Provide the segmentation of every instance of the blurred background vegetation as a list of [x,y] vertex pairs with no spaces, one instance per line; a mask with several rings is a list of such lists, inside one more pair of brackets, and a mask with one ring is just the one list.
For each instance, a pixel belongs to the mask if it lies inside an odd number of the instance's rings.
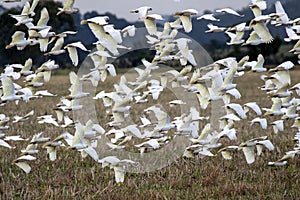
[[[205,33],[209,22],[204,20],[198,21],[194,18],[193,21],[193,31],[188,35],[202,45],[208,52],[215,61],[228,56],[233,56],[239,59],[248,54],[251,60],[257,59],[258,54],[264,54],[267,64],[278,64],[287,60],[297,63],[297,57],[287,51],[292,47],[293,43],[287,43],[282,39],[287,36],[283,27],[269,27],[275,39],[271,44],[263,44],[256,46],[245,46],[241,47],[240,45],[229,46],[225,43],[230,39],[223,33],[217,33],[213,34]],[[36,65],[38,65],[50,59],[55,60],[63,68],[73,68],[67,54],[57,56],[45,57],[39,50],[39,45],[31,46],[22,51],[18,51],[14,48],[7,50],[4,47],[11,42],[11,37],[15,31],[20,30],[26,32],[27,28],[24,25],[20,26],[13,26],[17,21],[8,15],[11,14],[19,14],[23,8],[19,7],[8,9],[0,6],[0,66],[4,67],[6,64],[19,63],[24,63],[27,58],[31,57]],[[119,19],[112,13],[99,13],[95,11],[84,13],[78,13],[74,15],[64,15],[56,16],[58,8],[63,6],[61,2],[50,0],[44,0],[39,3],[36,11],[35,22],[38,21],[40,11],[44,6],[48,9],[50,16],[50,20],[48,24],[54,28],[51,30],[57,33],[70,30],[79,32],[74,36],[70,36],[66,39],[65,44],[81,40],[89,49],[93,48],[92,44],[96,39],[87,26],[80,25],[81,20],[100,15],[107,15],[110,19],[110,23],[115,25],[115,28],[121,29],[132,24],[123,19]],[[115,62],[116,67],[123,68],[135,67],[140,64],[141,58],[151,59],[154,55],[154,51],[143,51],[138,53],[134,52],[123,56]],[[231,15],[217,15],[216,17],[221,19],[221,22],[213,23],[220,26],[230,26],[238,24],[246,20],[250,21],[253,15],[250,9],[245,8],[239,12],[246,16],[242,19]],[[295,18],[300,7],[299,0],[290,0],[282,2],[284,7],[291,19]],[[80,52],[80,61],[83,61],[88,53]],[[274,6],[270,6],[264,13],[274,12]],[[137,27],[143,27],[143,22],[137,22],[133,24]],[[171,16],[163,16],[167,20],[173,20],[175,19]],[[51,44],[47,47],[49,49],[55,44]],[[211,13],[208,9],[205,13]],[[163,23],[157,25],[163,27]]]

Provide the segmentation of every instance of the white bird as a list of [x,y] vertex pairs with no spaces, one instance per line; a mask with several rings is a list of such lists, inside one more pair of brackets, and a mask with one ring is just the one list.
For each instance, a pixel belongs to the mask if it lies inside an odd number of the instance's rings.
[[[283,70],[287,71],[292,69],[292,68],[296,65],[291,62],[292,61],[287,61],[285,62],[284,62],[277,66],[276,68],[269,70],[269,72],[270,72],[285,71]],[[282,75],[284,78],[284,74],[285,74],[287,73],[283,73]],[[290,81],[287,82],[290,84]],[[285,83],[284,81],[283,83]]]
[[224,79],[224,80],[221,87],[219,89],[220,93],[222,93],[229,90],[234,89],[236,88],[236,84],[233,84],[233,80],[235,76],[237,73],[237,68],[238,70],[237,63],[236,61],[233,61],[228,63],[230,66],[229,70],[224,70],[221,72],[225,72]]
[[147,17],[148,13],[148,12],[152,10],[152,8],[147,6],[142,6],[144,7],[140,7],[136,9],[130,11],[131,13],[135,13],[139,14],[139,19],[143,20]]
[[81,22],[82,26],[84,24],[96,24],[101,26],[106,25],[108,24],[109,18],[108,16],[96,16],[98,17],[94,17],[86,20],[82,20]]
[[63,128],[70,127],[71,127],[75,125],[75,122],[67,116],[63,116],[64,122],[64,124],[60,126]]
[[1,147],[5,147],[9,149],[13,149],[16,148],[12,146],[5,141],[1,139],[0,140],[0,145]]
[[274,39],[266,25],[266,21],[270,19],[270,17],[266,16],[259,16],[261,17],[257,17],[252,20],[251,21],[249,26],[251,27],[249,28],[253,28],[253,29],[262,40],[265,43],[271,43]]
[[45,8],[43,8],[41,12],[41,15],[39,20],[36,26],[33,26],[28,29],[33,30],[39,31],[39,33],[40,33],[42,37],[46,37],[46,36],[48,33],[52,28],[52,27],[47,25],[50,18],[49,19],[49,14],[47,9]]
[[157,14],[151,14],[147,15],[143,21],[144,21],[145,25],[146,28],[150,36],[151,35],[155,35],[157,32],[156,22],[154,21],[159,20],[163,20],[162,16]]
[[300,25],[294,25],[290,27],[294,30],[295,30],[298,35],[300,32]]
[[3,76],[1,79],[3,90],[3,96],[1,96],[1,101],[5,102],[6,101],[13,101],[21,99],[21,97],[20,95],[16,95],[15,86],[13,82],[9,77]]
[[17,69],[20,69],[20,74],[24,76],[25,76],[29,75],[33,73],[33,71],[31,71],[32,63],[32,59],[30,58],[26,60],[24,65],[19,64],[15,64],[9,65],[7,65]]
[[205,14],[197,18],[197,20],[206,19],[204,20],[216,21],[220,21],[220,19],[218,19],[213,16],[215,14]]
[[251,102],[244,104],[244,109],[246,114],[248,112],[250,108],[258,115],[262,115],[262,112],[260,108],[256,102]]
[[50,51],[44,54],[44,55],[48,56],[46,55],[58,55],[66,52],[64,51],[66,50],[62,49],[62,48],[64,44],[64,39],[63,37],[59,37],[56,41],[56,42]]
[[69,56],[71,59],[74,66],[77,66],[79,61],[78,60],[78,55],[77,48],[81,49],[81,50],[89,52],[89,50],[87,50],[85,46],[79,41],[79,42],[72,43],[65,46],[64,49],[67,49],[69,54]]
[[34,11],[37,6],[39,2],[39,0],[33,0],[31,4],[30,11],[29,9],[28,15],[32,17],[35,16],[35,12]]
[[288,23],[290,20],[283,7],[280,1],[276,1],[275,3],[275,7],[276,13],[273,13],[268,16],[272,16],[271,17],[276,19],[276,21],[272,22],[270,22],[278,26],[279,25],[288,24]]
[[286,84],[280,84],[278,88],[277,89],[273,91],[267,92],[268,95],[272,97],[278,97],[282,98],[289,97],[293,94],[293,92],[289,90],[289,84],[285,83]]
[[292,53],[296,54],[300,54],[300,40],[298,40],[298,41],[289,52]]
[[266,108],[264,108],[262,109],[266,111],[267,112],[263,115],[272,115],[276,116],[285,114],[284,113],[282,110],[282,100],[279,98],[272,98],[272,103],[273,101],[272,107],[270,109]]
[[218,149],[218,153],[221,153],[222,157],[227,160],[231,160],[232,158],[231,153],[230,155],[230,151],[236,151],[238,148],[238,146],[228,146],[223,148],[219,150]]
[[89,93],[85,93],[83,92],[82,83],[79,78],[76,74],[75,72],[70,72],[69,76],[71,84],[72,84],[69,90],[71,94],[66,97],[66,99],[71,99],[71,100],[75,99],[79,99],[85,97],[86,97],[90,94]]
[[27,26],[28,29],[30,27],[34,25],[30,22],[33,22],[33,19],[29,17],[28,12],[29,14],[30,7],[30,3],[28,2],[26,2],[23,7],[22,11],[20,15],[16,15],[10,14],[10,16],[17,20],[17,24],[16,22],[15,26],[19,26],[23,24]]
[[40,91],[36,91],[34,94],[34,96],[41,97],[54,97],[58,95],[51,93],[47,90],[38,90]]
[[110,24],[103,26],[105,32],[107,33],[119,44],[123,42],[122,36],[121,34],[121,30],[117,29],[115,29],[113,24]]
[[40,121],[37,122],[40,124],[45,124],[43,123],[49,124],[53,124],[53,125],[58,127],[59,126],[57,122],[56,123],[56,119],[51,116],[53,115],[43,115],[45,116],[40,116],[36,118]]
[[268,162],[268,166],[283,166],[287,165],[287,161],[285,160],[283,161],[278,161],[272,162]]
[[[38,68],[37,68],[35,73],[44,72],[48,72],[59,68],[59,65],[55,63],[55,61],[50,59],[49,60],[45,62]],[[46,82],[50,81],[49,80],[49,79],[46,78],[48,77],[44,77]]]
[[16,46],[18,50],[23,50],[26,46],[31,45],[31,46],[34,45],[38,44],[38,41],[36,40],[30,39],[26,39],[25,37],[25,33],[21,31],[17,31],[13,34],[11,43],[6,46],[6,47],[4,48],[9,49],[15,46]]
[[209,24],[206,26],[210,29],[205,31],[207,33],[215,32],[214,33],[218,32],[222,32],[226,30],[228,28],[223,27],[219,27],[215,25],[211,24]]
[[259,123],[262,129],[267,129],[267,119],[263,118],[260,118],[258,117],[254,119],[251,121],[250,127],[251,126],[255,123]]
[[188,9],[184,10],[180,12],[176,12],[174,16],[179,16],[180,19],[182,23],[183,27],[185,31],[186,32],[188,33],[192,31],[192,21],[191,16],[193,15],[197,15],[198,13],[198,11],[194,9]]
[[55,161],[57,158],[57,147],[61,147],[65,146],[63,142],[61,141],[48,141],[50,142],[46,142],[42,147],[46,149],[48,155],[50,160],[53,161]]
[[98,161],[98,162],[102,164],[102,168],[107,167],[107,166],[114,169],[115,175],[115,180],[117,183],[124,182],[125,173],[126,173],[124,164],[135,164],[135,162],[131,160],[125,159],[121,160],[114,156],[110,156],[103,158]]
[[255,17],[258,17],[262,15],[262,11],[267,9],[267,5],[266,1],[260,0],[252,0],[252,2],[249,6],[253,13]]
[[147,141],[140,144],[134,145],[140,149],[141,154],[143,154],[146,149],[156,149],[160,148],[160,144],[157,139],[151,139]]
[[34,110],[31,111],[24,116],[21,116],[21,117],[17,115],[15,117],[14,115],[14,119],[13,123],[22,122],[24,122],[30,119],[30,117],[32,117],[34,113]]
[[241,17],[244,17],[244,15],[240,15],[239,13],[234,10],[230,8],[225,8],[221,9],[217,9],[216,12],[219,13],[229,14]]
[[248,39],[247,40],[242,46],[249,45],[258,45],[264,43],[263,39],[260,38],[258,34],[254,31],[252,31]]
[[283,41],[290,42],[296,40],[300,40],[300,36],[298,35],[297,34],[293,29],[289,27],[285,27],[286,32],[288,37],[283,39],[285,40]]
[[80,80],[85,81],[90,80],[93,86],[93,87],[97,87],[99,82],[101,78],[100,76],[100,72],[98,70],[94,70],[89,73],[82,76],[82,78],[80,78]]
[[24,155],[14,160],[13,163],[23,170],[25,173],[29,173],[31,170],[31,168],[27,162],[27,161],[31,161],[36,160],[36,157],[29,155]]
[[233,103],[225,105],[225,107],[228,115],[229,114],[237,114],[240,118],[245,119],[247,118],[246,114],[241,105],[240,104]]
[[58,8],[59,12],[55,15],[59,15],[64,13],[67,14],[73,14],[78,12],[80,10],[73,8],[75,1],[76,0],[67,0],[63,6],[63,8]]
[[17,80],[20,79],[21,75],[19,72],[15,72],[13,67],[11,66],[6,66],[3,73],[2,72],[1,76],[6,76],[12,78],[13,80]]
[[230,37],[230,41],[225,44],[230,45],[236,45],[244,43],[245,40],[243,39],[244,33],[242,30],[241,32],[239,31],[235,33],[231,33],[233,32],[226,31],[225,33]]
[[241,119],[237,116],[234,114],[226,114],[226,115],[219,118],[219,120],[227,120],[236,121],[240,121]]
[[257,58],[257,61],[248,62],[244,65],[246,66],[250,66],[251,67],[251,71],[256,72],[264,72],[268,70],[265,68],[264,67],[265,60],[263,56],[264,55],[259,54]]
[[285,120],[290,119],[296,118],[300,115],[297,113],[296,114],[298,105],[292,105],[290,106],[285,110],[285,114],[283,115],[281,119]]
[[293,87],[290,88],[291,91],[296,91],[296,92],[299,97],[300,93],[300,83],[295,84]]
[[101,73],[101,80],[104,81],[106,79],[107,75],[107,73],[111,74],[109,75],[113,77],[117,76],[117,73],[114,65],[112,64],[106,64],[102,67],[97,69],[99,69]]
[[[81,24],[88,24],[88,25],[95,36],[98,40],[95,44],[97,45],[97,49],[100,45],[102,46],[108,50],[114,55],[119,55],[118,47],[119,48],[128,49],[128,48],[121,45],[118,45],[118,42],[114,39],[116,35],[108,33],[105,30],[104,25],[107,25],[109,19],[110,18],[106,16],[102,16],[100,17],[95,17],[87,20],[83,20],[82,19]],[[117,33],[118,35],[120,34],[118,33]]]
[[194,55],[192,53],[193,51],[189,49],[188,44],[189,43],[192,41],[184,38],[181,38],[174,41],[175,43],[176,41],[177,46],[179,50],[180,51],[176,54],[182,56],[182,58],[180,58],[181,65],[183,66],[187,65],[187,62],[191,63],[193,66],[197,66],[197,64]]
[[130,25],[126,27],[121,30],[122,34],[123,32],[123,37],[126,37],[128,34],[130,37],[134,37],[136,31],[136,27],[134,25]]
[[284,131],[284,121],[282,120],[277,120],[271,123],[271,124],[273,127],[274,133],[277,134],[280,130],[281,132]]
[[267,141],[267,136],[262,136],[264,137],[256,138],[252,139],[239,145],[239,149],[242,149],[245,156],[246,160],[248,164],[252,164],[255,160],[255,147],[256,147],[258,157],[262,152],[262,147],[264,146],[270,151],[274,150],[274,147],[272,143],[268,140]]

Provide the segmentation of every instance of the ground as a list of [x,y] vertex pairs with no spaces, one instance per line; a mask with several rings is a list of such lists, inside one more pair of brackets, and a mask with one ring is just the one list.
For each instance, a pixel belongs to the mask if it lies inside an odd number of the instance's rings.
[[[236,153],[231,161],[223,160],[219,154],[213,157],[190,159],[181,158],[167,167],[151,173],[139,174],[127,174],[123,184],[115,184],[113,170],[104,169],[90,158],[81,159],[80,154],[71,150],[65,150],[59,151],[57,160],[53,163],[47,159],[45,150],[41,149],[38,160],[31,163],[32,169],[31,174],[26,174],[11,163],[20,153],[20,149],[25,147],[27,143],[13,143],[18,147],[14,150],[0,149],[0,168],[0,199],[134,199],[296,199],[300,197],[299,182],[299,156],[292,160],[285,167],[268,167],[267,162],[277,160],[287,151],[292,149],[294,144],[291,142],[297,130],[287,127],[284,132],[275,135],[272,131],[272,126],[266,132],[257,125],[250,126],[251,114],[247,120],[237,124],[238,134],[238,142],[227,143],[224,139],[224,144],[236,144],[254,137],[267,135],[276,147],[275,151],[271,152],[265,151],[261,157],[257,157],[255,163],[248,165],[241,151]],[[239,89],[243,96],[237,103],[257,101],[261,107],[269,107],[271,103],[257,88],[263,84],[258,74],[246,73],[245,77],[236,80]],[[52,109],[59,100],[59,97],[34,100],[28,104],[21,103],[16,106],[13,102],[4,108],[8,116],[22,115],[34,109],[36,115],[54,114]],[[62,129],[56,129],[50,126],[36,125],[35,118],[31,121],[17,125],[12,124],[8,134],[15,135],[20,134],[25,138],[42,131],[53,137],[61,133]],[[68,76],[62,75],[52,76],[52,81],[46,84],[45,88],[54,93],[65,95],[69,86]],[[300,81],[300,71],[293,70],[291,73],[294,84]],[[116,81],[116,78],[109,81]]]

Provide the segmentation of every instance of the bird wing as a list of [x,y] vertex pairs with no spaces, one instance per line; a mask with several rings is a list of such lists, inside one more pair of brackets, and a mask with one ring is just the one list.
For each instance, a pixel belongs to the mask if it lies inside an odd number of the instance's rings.
[[110,64],[109,65],[107,68],[107,70],[112,77],[113,75],[113,77],[117,75],[114,65]]
[[146,17],[148,18],[144,19],[145,26],[150,36],[151,35],[155,35],[157,33],[157,29],[155,21],[155,19],[150,18]]
[[49,14],[47,9],[45,8],[43,8],[41,12],[41,16],[37,24],[38,27],[42,27],[47,26],[47,24],[49,20]]
[[181,21],[185,31],[186,32],[188,33],[192,31],[192,23],[190,17],[191,16],[187,16],[181,15],[180,18]]
[[1,79],[3,90],[3,97],[8,97],[15,94],[15,88],[13,82],[9,77],[6,76],[2,77],[2,81]]
[[46,52],[47,50],[49,39],[47,38],[40,38],[38,39],[40,46],[40,51],[42,52]]
[[269,151],[273,151],[275,148],[271,141],[269,140],[264,140],[262,141],[258,141],[257,143],[265,146]]
[[77,66],[78,64],[78,53],[76,48],[74,47],[69,46],[68,48],[67,46],[67,48],[69,55],[70,59],[71,59],[74,66]]
[[54,46],[51,50],[52,51],[57,51],[62,49],[64,43],[64,39],[65,38],[62,37],[58,38]]
[[10,149],[14,148],[6,142],[4,140],[0,139],[0,146],[5,147]]
[[289,18],[284,9],[280,1],[276,1],[275,4],[276,13],[279,14],[279,18],[281,19],[284,24],[288,23],[290,19]]
[[257,104],[256,102],[251,102],[247,103],[244,105],[250,108],[258,115],[262,115],[262,112],[260,108]]
[[16,165],[20,168],[26,173],[29,173],[31,170],[31,168],[28,163],[24,161],[19,161],[21,162],[15,162],[15,166]]
[[115,174],[115,180],[117,183],[124,182],[125,174],[125,166],[115,166],[113,167]]
[[16,31],[12,37],[12,43],[16,43],[22,41],[26,40],[25,39],[25,33],[21,31],[17,31],[17,33]]
[[267,43],[271,43],[272,42],[274,38],[273,37],[266,26],[266,24],[265,23],[261,21],[262,22],[257,22],[253,27],[254,30],[257,34],[263,41],[263,42]]
[[75,0],[67,0],[63,7],[64,10],[68,10],[72,8],[75,2]]
[[254,149],[254,147],[242,147],[243,152],[245,156],[246,160],[248,164],[252,164],[255,160]]
[[37,6],[39,2],[39,0],[33,0],[30,8],[30,13],[33,12],[34,12],[34,11]]

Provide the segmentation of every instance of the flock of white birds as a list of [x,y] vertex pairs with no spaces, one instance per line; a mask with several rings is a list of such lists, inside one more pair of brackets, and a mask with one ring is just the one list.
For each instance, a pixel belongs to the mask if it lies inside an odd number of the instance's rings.
[[[90,52],[80,41],[65,45],[65,38],[77,32],[69,31],[61,33],[52,32],[52,27],[48,25],[49,15],[46,8],[42,9],[40,18],[36,23],[33,18],[39,0],[33,0],[32,3],[26,2],[20,15],[11,15],[16,21],[16,26],[27,26],[28,32],[17,31],[13,34],[11,43],[5,47],[23,50],[28,46],[38,45],[45,56],[53,56],[68,53],[74,66],[79,65],[77,49],[89,52],[95,67],[81,78],[74,72],[69,73],[70,82],[69,95],[62,97],[54,109],[56,115],[37,116],[38,123],[64,128],[73,127],[74,133],[64,132],[56,138],[47,137],[42,133],[38,133],[29,138],[9,135],[10,124],[25,123],[33,118],[34,110],[23,116],[14,116],[12,120],[3,113],[0,116],[0,146],[12,149],[11,141],[18,141],[28,143],[13,163],[27,173],[31,171],[30,164],[36,160],[40,151],[46,150],[51,162],[57,159],[57,149],[67,149],[80,152],[82,157],[89,156],[104,167],[109,167],[114,170],[116,182],[123,182],[127,164],[137,164],[129,159],[121,160],[114,156],[100,158],[97,153],[98,139],[102,136],[110,136],[109,148],[115,151],[122,150],[134,141],[140,141],[132,146],[142,153],[162,148],[172,139],[168,133],[172,132],[172,136],[183,135],[190,137],[191,145],[183,152],[183,156],[189,158],[221,155],[225,159],[233,159],[232,154],[241,151],[244,155],[248,164],[254,163],[256,156],[260,156],[265,149],[272,152],[275,148],[271,141],[265,136],[251,139],[235,146],[225,146],[219,142],[224,137],[231,141],[236,140],[239,134],[235,127],[235,123],[242,120],[249,120],[247,115],[252,111],[257,117],[250,124],[260,124],[263,133],[269,124],[273,125],[275,134],[283,131],[287,120],[294,120],[292,127],[299,131],[300,127],[299,107],[300,83],[291,86],[290,70],[295,66],[291,61],[287,61],[270,70],[264,67],[264,56],[260,54],[256,60],[250,61],[248,55],[239,61],[232,57],[225,58],[206,66],[198,66],[192,50],[188,48],[191,40],[186,38],[176,38],[178,31],[191,32],[193,28],[191,18],[199,14],[196,9],[189,9],[174,13],[176,20],[171,22],[165,22],[163,30],[159,32],[155,22],[164,20],[161,15],[151,13],[152,7],[142,7],[132,10],[145,25],[148,32],[146,36],[150,47],[157,52],[152,61],[142,60],[145,69],[135,68],[138,77],[132,82],[127,81],[125,76],[121,76],[119,83],[115,83],[113,92],[102,91],[92,98],[99,103],[102,103],[111,119],[105,131],[104,125],[95,123],[91,120],[84,124],[72,120],[71,111],[85,109],[80,103],[81,99],[90,95],[82,90],[83,81],[90,81],[95,88],[109,76],[117,76],[114,64],[108,63],[108,59],[120,55],[119,50],[131,48],[122,45],[124,37],[135,37],[136,28],[132,25],[120,30],[109,24],[109,17],[103,16],[82,20],[81,25],[87,24],[98,41],[94,45],[97,50]],[[279,0],[275,3],[276,13],[263,14],[267,7],[266,0],[253,0],[249,7],[253,12],[254,16],[250,23],[243,23],[228,27],[219,27],[211,23],[219,20],[212,14],[201,15],[197,20],[207,20],[211,21],[206,32],[224,32],[231,38],[227,45],[255,45],[273,42],[273,37],[267,25],[284,26],[287,34],[285,42],[298,41],[290,52],[300,57],[300,18],[290,19]],[[8,64],[1,74],[0,94],[2,107],[11,102],[28,101],[57,95],[40,88],[51,79],[51,72],[59,67],[52,59],[33,70],[33,60],[29,57],[25,64]],[[124,126],[125,119],[129,115],[133,104],[148,104],[150,99],[159,102],[160,95],[169,87],[181,87],[197,97],[200,109],[206,110],[212,101],[223,100],[226,114],[219,118],[220,126],[218,130],[214,130],[206,117],[200,117],[200,110],[190,106],[190,112],[171,119],[167,112],[155,105],[150,105],[140,117],[140,122]],[[273,103],[271,108],[261,108],[258,102],[248,102],[242,105],[233,102],[241,96],[234,79],[244,75],[245,70],[255,73],[267,72],[260,77],[265,84],[258,89],[266,92]],[[159,64],[175,60],[182,65],[181,71],[171,70],[161,76],[161,80],[151,80],[151,74],[159,68]],[[279,166],[286,165],[288,161],[300,152],[300,133],[296,133],[293,139],[297,144],[278,161],[267,163],[271,166]],[[74,0],[67,0],[63,7],[58,10],[57,15],[77,13],[78,9],[73,8]],[[220,13],[242,17],[239,13],[229,8],[215,10]],[[176,109],[187,102],[175,100],[168,103]],[[281,116],[280,120],[267,122],[266,116]],[[202,129],[199,125],[200,121],[208,122]],[[22,86],[14,83],[18,80],[24,80]],[[151,114],[155,116],[151,120],[145,116]],[[3,0],[3,2],[15,2],[18,0]],[[210,87],[205,83],[211,82]],[[52,45],[51,50],[47,45]]]

